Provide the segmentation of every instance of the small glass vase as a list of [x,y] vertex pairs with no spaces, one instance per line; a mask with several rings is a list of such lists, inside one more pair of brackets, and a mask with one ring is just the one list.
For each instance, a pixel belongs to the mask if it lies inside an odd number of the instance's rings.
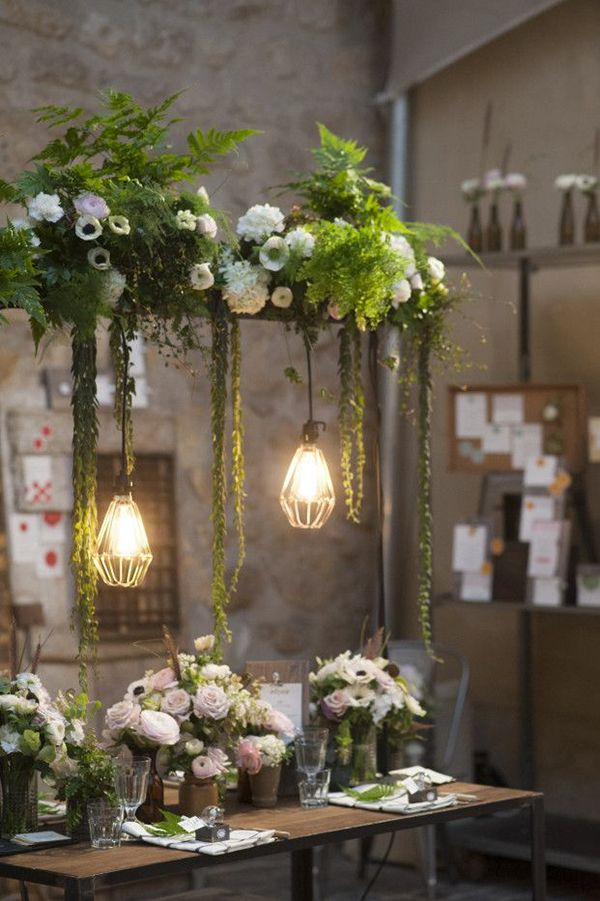
[[584,239],[586,243],[591,243],[600,241],[600,218],[598,210],[596,193],[592,191],[587,194],[587,208],[584,226]]
[[164,784],[157,767],[157,759],[158,749],[152,751],[148,754],[151,762],[146,797],[144,801],[137,811],[136,816],[142,823],[154,823],[162,819],[162,815],[161,810],[164,809]]
[[570,245],[574,243],[575,237],[575,225],[573,208],[572,191],[568,190],[563,192],[563,196],[562,205],[559,223],[559,245]]
[[517,198],[514,200],[513,216],[510,228],[510,249],[514,251],[526,249],[526,229],[523,212],[523,205],[521,199]]
[[377,772],[377,750],[376,731],[374,725],[369,728],[355,732],[352,737],[353,739],[350,751],[349,772],[349,784],[353,786],[375,781]]
[[486,251],[491,252],[497,252],[502,250],[502,230],[499,215],[499,206],[497,200],[493,199],[490,205],[489,218],[486,233]]
[[0,824],[0,835],[4,838],[10,838],[19,833],[36,830],[38,821],[37,804],[37,774],[33,766],[32,760],[19,754],[11,754],[0,758],[0,777],[2,797],[2,806]]
[[215,780],[198,778],[188,773],[179,789],[179,798],[178,811],[180,815],[193,816],[199,816],[206,806],[219,806],[219,789]]
[[476,253],[482,252],[483,247],[483,232],[481,224],[479,207],[478,203],[471,203],[471,211],[466,240],[471,249]]

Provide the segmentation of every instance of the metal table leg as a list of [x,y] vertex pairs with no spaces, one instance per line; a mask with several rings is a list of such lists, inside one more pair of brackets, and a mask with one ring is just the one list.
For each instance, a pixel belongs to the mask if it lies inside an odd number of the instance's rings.
[[313,852],[312,848],[303,849],[291,852],[291,901],[313,901]]
[[65,879],[64,890],[64,897],[65,901],[94,901],[94,877],[87,879],[83,879],[69,878]]
[[533,901],[545,901],[546,895],[545,836],[544,811],[543,797],[534,798],[530,806],[531,861],[532,877],[532,895]]

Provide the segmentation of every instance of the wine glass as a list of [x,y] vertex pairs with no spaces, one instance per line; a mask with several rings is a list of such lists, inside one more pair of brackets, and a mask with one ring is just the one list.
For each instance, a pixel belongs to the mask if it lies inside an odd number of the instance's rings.
[[[119,761],[116,765],[114,781],[117,796],[124,809],[126,815],[122,825],[137,823],[136,814],[137,809],[146,797],[150,767],[150,758],[134,758],[130,761]],[[136,836],[125,833],[121,841],[134,841]]]
[[309,783],[314,783],[316,779],[316,774],[322,770],[325,765],[328,736],[328,730],[324,728],[310,727],[300,732],[295,738],[295,745],[296,765],[298,770],[305,774]]

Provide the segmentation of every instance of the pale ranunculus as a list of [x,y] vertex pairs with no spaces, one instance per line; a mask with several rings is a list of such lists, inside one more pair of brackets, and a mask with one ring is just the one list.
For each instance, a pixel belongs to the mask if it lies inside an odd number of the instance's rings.
[[176,720],[168,714],[160,711],[143,710],[140,715],[140,719],[136,730],[139,735],[160,746],[168,746],[176,744],[180,737],[180,729]]
[[292,291],[289,287],[282,286],[275,288],[271,296],[271,301],[274,306],[284,309],[289,308],[293,300],[293,295]]
[[195,290],[205,290],[211,287],[214,283],[214,277],[210,269],[209,263],[201,263],[199,264],[194,264],[190,270],[190,281],[191,287]]
[[193,701],[195,714],[200,718],[207,717],[217,720],[224,719],[227,715],[231,705],[231,701],[221,687],[213,683],[209,683],[199,687]]
[[78,196],[73,202],[76,211],[82,216],[87,216],[94,217],[99,220],[106,219],[110,214],[110,209],[104,199],[90,192],[85,192]]
[[212,650],[215,644],[215,636],[211,634],[199,636],[195,639],[194,644],[195,650],[199,653]]
[[166,667],[153,674],[150,678],[150,686],[153,691],[161,691],[177,682],[175,671],[170,667]]
[[27,201],[28,213],[32,220],[39,221],[46,221],[54,223],[60,220],[64,215],[64,211],[60,203],[60,199],[58,194],[49,194],[41,192],[31,198]]
[[228,678],[231,674],[231,670],[229,666],[225,664],[208,663],[203,666],[200,671],[200,675],[204,678],[210,680],[221,678]]
[[338,689],[326,696],[321,701],[321,708],[326,718],[330,720],[337,721],[341,719],[350,706],[353,706],[351,697],[345,689]]
[[269,731],[275,733],[279,736],[283,735],[291,737],[295,734],[296,730],[293,723],[285,714],[278,710],[272,708],[268,716],[265,726]]
[[204,749],[204,743],[199,739],[195,738],[187,741],[184,746],[185,753],[191,756],[196,756],[200,754]]
[[521,192],[527,188],[527,179],[523,174],[514,172],[506,175],[504,181],[507,189],[517,193]]
[[218,228],[215,220],[209,213],[198,215],[196,222],[196,230],[204,236],[209,238],[214,239],[217,233]]
[[138,723],[140,718],[141,712],[139,705],[128,699],[116,703],[107,709],[105,719],[108,729],[113,733],[120,731],[127,728],[134,728]]
[[192,760],[191,766],[192,772],[196,778],[203,779],[213,778],[221,773],[215,761],[206,755],[200,755]]
[[189,713],[191,702],[189,694],[183,689],[177,688],[173,688],[166,691],[161,703],[161,710],[175,717],[184,717]]
[[428,259],[428,271],[430,276],[435,283],[442,281],[445,275],[445,266],[443,262],[437,258],[430,256]]
[[241,740],[237,746],[236,755],[236,766],[252,775],[258,773],[262,766],[260,752],[254,743],[250,739],[246,738]]
[[230,762],[225,752],[221,749],[217,747],[206,747],[205,753],[215,764],[218,767],[220,775],[226,772]]
[[409,281],[406,279],[402,279],[393,285],[393,289],[392,306],[396,309],[402,304],[408,301],[412,293],[412,288]]

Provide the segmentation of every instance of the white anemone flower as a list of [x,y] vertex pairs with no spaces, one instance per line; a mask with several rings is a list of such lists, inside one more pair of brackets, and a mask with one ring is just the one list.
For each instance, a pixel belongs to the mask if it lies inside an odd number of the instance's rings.
[[111,268],[109,251],[101,247],[94,247],[89,250],[87,256],[88,261],[92,267],[98,270],[107,270]]
[[205,290],[211,287],[214,283],[214,277],[210,269],[209,263],[201,263],[199,264],[194,264],[190,270],[190,284],[194,290]]
[[131,230],[129,221],[126,216],[117,215],[108,217],[108,224],[111,231],[118,235],[129,235]]
[[293,293],[289,287],[282,286],[275,288],[271,296],[271,301],[274,306],[284,309],[289,308],[293,300]]
[[76,220],[75,227],[75,233],[80,239],[88,241],[97,239],[102,234],[103,230],[101,223],[96,217],[89,215],[82,215]]
[[273,271],[278,271],[283,268],[290,254],[290,250],[286,242],[283,238],[276,236],[272,236],[264,243],[259,252],[259,259],[264,268]]

